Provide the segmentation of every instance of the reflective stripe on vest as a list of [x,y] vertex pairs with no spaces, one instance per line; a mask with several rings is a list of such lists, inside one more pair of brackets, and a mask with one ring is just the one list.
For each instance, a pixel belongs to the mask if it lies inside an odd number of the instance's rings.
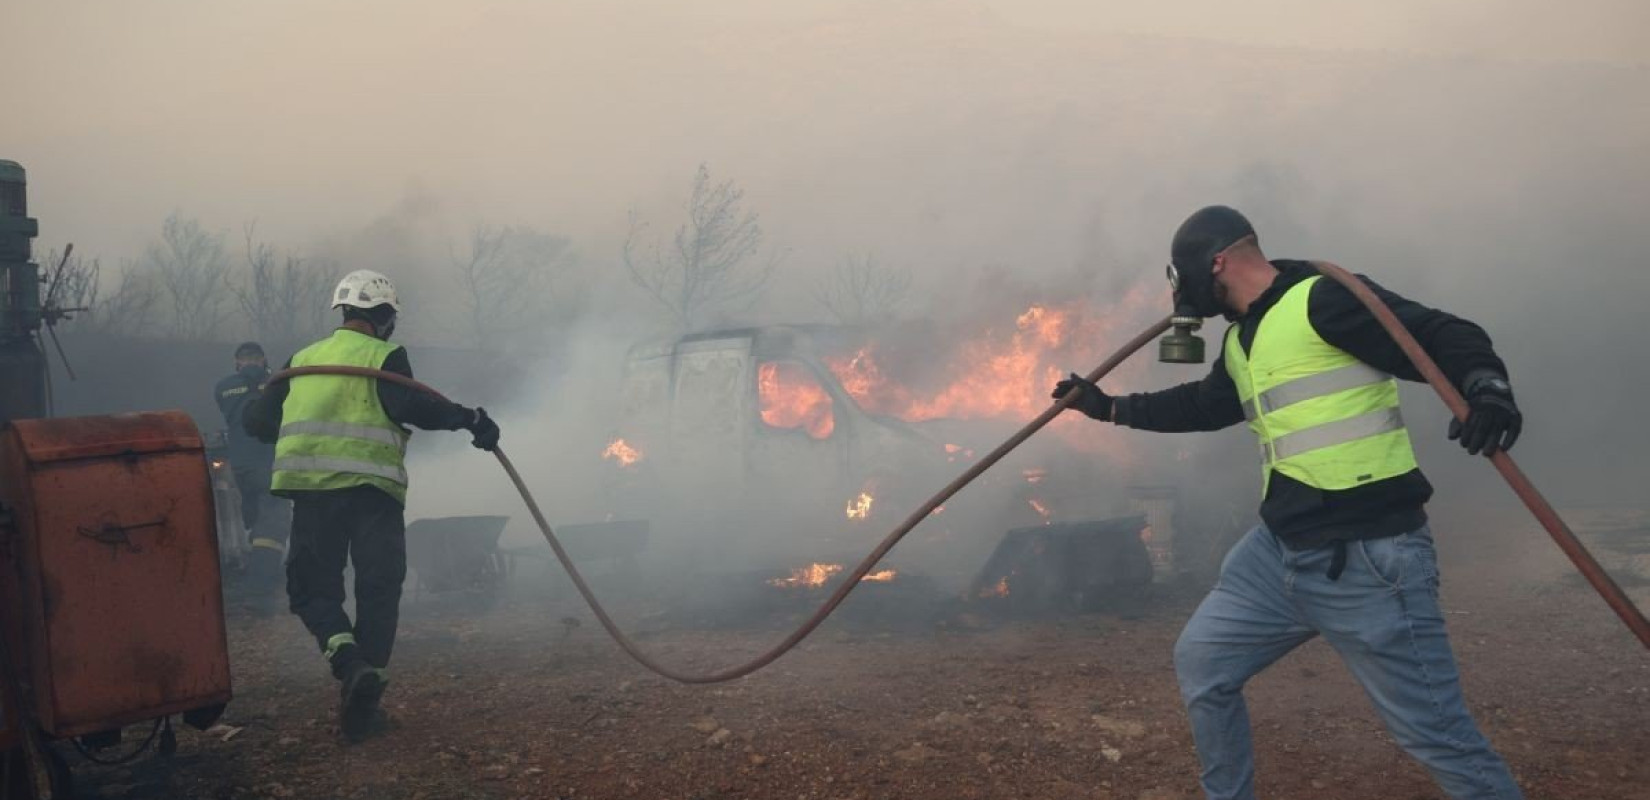
[[407,484],[407,473],[403,467],[381,465],[366,461],[338,457],[292,456],[278,459],[273,463],[276,471],[305,472],[344,473],[380,477],[403,485]]
[[1244,351],[1236,324],[1227,330],[1224,363],[1236,386],[1244,414],[1260,441],[1265,494],[1274,471],[1317,489],[1340,490],[1401,475],[1417,466],[1400,410],[1396,379],[1322,340],[1311,323],[1308,310],[1311,288],[1322,276],[1314,276],[1289,288],[1258,322],[1250,348]]
[[297,435],[319,435],[358,439],[392,445],[405,452],[408,437],[401,432],[369,426],[344,423],[311,420],[284,424],[280,430],[280,436]]
[[1281,436],[1270,443],[1274,458],[1278,460],[1287,459],[1314,450],[1354,441],[1405,428],[1399,408],[1382,408],[1353,417],[1330,422]]
[[[390,418],[379,401],[375,379],[354,376],[312,375],[292,378],[282,410],[283,423],[276,445],[272,489],[277,492],[329,491],[362,486],[373,486],[404,502],[408,478],[404,462],[409,433]],[[327,365],[379,368],[398,346],[352,330],[340,328],[327,338],[306,347],[291,359],[292,367]]]
[[[1336,369],[1299,378],[1260,393],[1258,397],[1259,406],[1270,412],[1310,399],[1389,380],[1392,376],[1360,361]],[[1243,402],[1245,418],[1250,421],[1257,419],[1256,402]]]

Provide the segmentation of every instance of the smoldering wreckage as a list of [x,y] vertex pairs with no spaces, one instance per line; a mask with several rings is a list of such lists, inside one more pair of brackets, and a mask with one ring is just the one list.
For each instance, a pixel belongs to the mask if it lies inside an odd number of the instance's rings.
[[[1236,516],[1207,513],[1175,487],[1153,482],[1149,459],[1129,455],[1065,411],[1083,392],[1069,392],[1052,405],[1037,391],[1060,380],[1059,365],[1096,361],[1130,334],[1118,321],[1131,315],[1034,303],[1012,321],[956,347],[960,368],[919,386],[897,378],[900,340],[837,327],[798,325],[711,330],[634,346],[626,357],[613,436],[601,452],[585,455],[603,471],[606,518],[550,525],[523,476],[498,452],[525,504],[493,515],[414,519],[405,528],[409,604],[436,604],[448,620],[484,619],[509,605],[572,607],[566,588],[512,602],[513,587],[565,568],[597,620],[640,664],[688,684],[719,682],[753,674],[799,644],[832,614],[833,643],[970,635],[1094,619],[1147,619],[1189,582],[1206,581],[1244,531]],[[220,432],[203,430],[185,413],[159,410],[100,417],[52,418],[45,361],[54,323],[77,311],[53,306],[52,264],[34,264],[23,169],[0,161],[0,263],[5,287],[0,365],[5,433],[0,438],[0,554],[3,570],[3,797],[81,797],[89,780],[100,796],[174,796],[228,755],[180,736],[173,719],[227,743],[257,720],[236,715],[231,684],[232,627],[249,623],[231,599],[255,551]],[[999,737],[975,757],[984,778],[949,783],[922,766],[943,751],[919,741],[878,759],[864,790],[773,767],[766,782],[750,775],[774,759],[747,743],[734,780],[691,791],[695,796],[938,796],[995,796],[1015,784],[998,764],[1033,774],[1033,744]],[[211,790],[214,796],[688,796],[669,784],[615,777],[611,754],[588,773],[608,775],[581,792],[566,778],[507,754],[501,763],[424,789],[349,781],[345,788],[295,789],[295,777]],[[1072,774],[1102,773],[1095,788],[1043,775],[1028,796],[1112,797],[1160,779],[1166,769],[1192,773],[1185,750],[1168,764],[1118,771],[1122,743],[1159,731],[1091,702],[1100,759]],[[1502,452],[1495,462],[1588,582],[1647,646],[1650,624]],[[1162,361],[1202,362],[1201,312],[1182,304],[1087,376],[1090,385],[1160,333]],[[970,747],[932,729],[1029,717],[1025,688],[1008,689],[1002,709],[967,692],[958,680],[960,707],[924,724],[940,747]],[[605,586],[649,584],[665,602],[638,615],[630,635],[608,617],[580,569]],[[721,649],[693,649],[690,639],[767,638],[776,630],[791,635],[746,664],[728,668]],[[570,726],[563,762],[588,724],[622,727],[620,698]],[[396,373],[322,366],[275,375],[277,381],[341,372],[428,389]],[[194,757],[156,787],[141,785],[144,766],[175,758],[181,747]],[[881,675],[872,656],[831,666],[864,689]],[[720,748],[736,739],[723,724],[701,713],[687,725]],[[632,635],[693,655],[694,670],[656,660]],[[535,521],[549,546],[506,541],[505,531],[519,518]],[[556,651],[584,625],[570,612],[540,647]],[[922,666],[906,654],[901,669],[955,676],[943,665]],[[1462,418],[1469,408],[1445,381],[1439,391]],[[664,698],[655,684],[654,701],[702,707],[692,694]],[[327,723],[309,719],[304,738],[326,740]],[[1136,311],[1156,302],[1139,292],[1118,301]],[[279,681],[266,663],[234,670]],[[405,756],[391,749],[378,764],[392,773]],[[1151,788],[1139,797],[1189,797],[1177,789]],[[815,674],[825,686],[854,702],[852,689]],[[1313,796],[1336,796],[1337,789],[1312,778]],[[768,536],[775,527],[805,529],[805,536]],[[911,554],[890,551],[913,530]],[[441,764],[463,747],[437,744]],[[786,663],[820,657],[826,642]],[[1002,648],[982,640],[977,650],[993,658]],[[936,476],[959,476],[936,495]],[[791,744],[829,754],[833,744]],[[1037,447],[1018,447],[1046,425]],[[676,760],[666,772],[696,770]]]

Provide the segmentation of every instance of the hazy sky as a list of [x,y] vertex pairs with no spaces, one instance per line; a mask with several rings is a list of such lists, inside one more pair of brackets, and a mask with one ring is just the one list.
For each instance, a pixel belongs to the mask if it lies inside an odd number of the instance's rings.
[[[119,2],[0,0],[0,156],[26,165],[43,241],[114,261],[135,256],[174,209],[228,232],[255,218],[263,235],[288,248],[331,248],[347,262],[409,276],[434,269],[473,223],[524,224],[570,238],[588,270],[619,294],[618,239],[633,208],[668,230],[697,164],[740,183],[774,243],[791,251],[766,319],[807,318],[806,278],[852,251],[916,268],[921,312],[976,309],[975,269],[996,268],[1052,297],[1095,296],[1160,274],[1169,234],[1187,212],[1208,202],[1233,202],[1252,213],[1274,255],[1326,256],[1485,324],[1503,348],[1533,419],[1528,447],[1554,453],[1538,467],[1560,476],[1650,447],[1650,434],[1609,424],[1639,416],[1640,372],[1576,353],[1625,353],[1650,286],[1643,199],[1650,190],[1650,70],[1641,43],[1650,5],[1632,0],[1494,0],[1058,2],[1054,0],[709,1],[150,0]],[[1642,470],[1601,474],[1608,485],[1642,487]]]
[[[0,152],[30,168],[45,242],[79,241],[84,252],[130,252],[169,209],[180,208],[224,229],[257,217],[271,236],[302,240],[330,227],[356,227],[393,207],[407,192],[429,191],[469,215],[588,232],[618,225],[628,207],[667,197],[702,159],[768,196],[816,179],[796,170],[803,159],[839,159],[820,129],[864,147],[875,134],[853,122],[901,129],[949,114],[955,124],[973,124],[967,87],[934,85],[947,67],[1005,77],[981,96],[1051,97],[1037,113],[1082,100],[1084,61],[1107,52],[1110,33],[1141,32],[1173,41],[1140,40],[1128,63],[1166,72],[1211,50],[1196,39],[1326,50],[1386,49],[1521,61],[1531,59],[1645,63],[1635,32],[1646,30],[1644,5],[1630,0],[1587,0],[1562,4],[1523,0],[1352,2],[1182,0],[1154,3],[1037,0],[961,2],[666,2],[662,0],[527,2],[145,0],[141,2],[5,2],[0,5],[7,43],[0,55],[8,112],[0,133]],[[936,142],[955,157],[977,156],[966,143]],[[1235,53],[1213,59],[1267,59],[1266,53]],[[914,106],[914,119],[890,113],[890,106]]]

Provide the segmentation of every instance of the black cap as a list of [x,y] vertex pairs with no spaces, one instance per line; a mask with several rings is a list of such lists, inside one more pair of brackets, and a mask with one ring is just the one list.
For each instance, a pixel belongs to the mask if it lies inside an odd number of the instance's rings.
[[261,357],[265,355],[264,350],[258,342],[248,341],[240,344],[235,350],[234,357],[238,359],[247,358],[256,356]]
[[1203,208],[1189,216],[1175,233],[1171,247],[1171,257],[1178,268],[1207,268],[1214,256],[1245,237],[1257,236],[1253,226],[1239,211],[1227,206],[1216,205]]

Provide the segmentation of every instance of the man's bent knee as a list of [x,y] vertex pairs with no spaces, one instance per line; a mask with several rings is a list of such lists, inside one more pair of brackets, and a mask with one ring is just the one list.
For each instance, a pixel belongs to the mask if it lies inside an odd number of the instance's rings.
[[1235,677],[1220,667],[1219,651],[1224,648],[1198,640],[1190,625],[1182,631],[1173,649],[1173,662],[1183,701],[1188,704],[1198,698],[1223,688],[1230,689]]

